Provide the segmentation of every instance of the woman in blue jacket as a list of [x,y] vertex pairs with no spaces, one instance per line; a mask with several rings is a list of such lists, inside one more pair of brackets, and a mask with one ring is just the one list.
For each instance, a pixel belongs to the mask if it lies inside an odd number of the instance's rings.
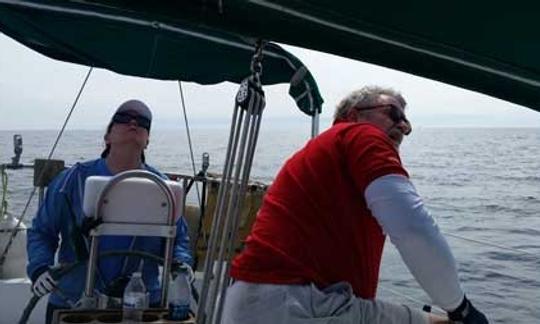
[[[27,272],[33,283],[32,292],[40,297],[51,292],[47,309],[47,318],[46,323],[50,323],[54,309],[68,308],[80,298],[84,289],[86,274],[86,267],[78,267],[57,281],[52,278],[49,270],[55,263],[55,254],[58,253],[58,264],[70,264],[81,258],[81,242],[80,229],[84,218],[82,207],[84,192],[84,184],[87,177],[96,175],[111,176],[127,170],[144,169],[165,178],[163,174],[145,163],[144,151],[148,144],[152,115],[150,109],[141,101],[131,100],[124,103],[117,109],[108,126],[104,139],[106,146],[101,158],[77,164],[58,175],[49,185],[44,202],[40,207],[28,232],[27,239],[28,263]],[[156,237],[104,236],[100,240],[99,253],[114,250],[132,250],[143,251],[162,256],[164,249],[164,239]],[[97,270],[96,288],[102,290],[116,280],[124,276],[128,276],[138,268],[140,261],[139,257],[112,257],[100,260]],[[184,218],[180,218],[177,224],[177,232],[173,255],[174,260],[192,265],[192,256],[189,247],[188,230]],[[144,260],[143,278],[149,292],[151,305],[156,305],[160,302],[159,275],[158,265],[155,261]]]

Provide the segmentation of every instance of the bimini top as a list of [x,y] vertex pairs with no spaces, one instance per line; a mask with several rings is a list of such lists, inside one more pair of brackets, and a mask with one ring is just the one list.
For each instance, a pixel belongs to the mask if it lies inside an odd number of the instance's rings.
[[[246,64],[253,50],[253,40],[258,38],[313,49],[383,66],[440,81],[540,110],[540,34],[536,25],[540,3],[516,4],[457,0],[446,3],[428,0],[408,1],[379,1],[345,0],[332,2],[324,0],[215,0],[125,1],[100,0],[88,1],[54,1],[48,0],[30,1],[0,0],[0,30],[28,46],[54,58],[106,68],[121,73],[163,79],[179,79],[204,83],[240,80],[248,71]],[[287,59],[267,58],[264,71],[264,83],[288,82],[295,72],[289,71],[287,79],[277,72],[287,70]],[[312,80],[309,73],[299,72],[303,75]]]
[[[212,84],[228,81],[239,83],[250,74],[250,64],[256,48],[256,39],[237,35],[167,18],[156,14],[147,14],[145,8],[131,8],[119,6],[126,1],[103,1],[103,5],[82,1],[0,1],[0,31],[29,47],[49,57],[63,61],[103,68],[123,74],[156,79],[189,81],[201,84]],[[276,44],[268,43],[264,46],[261,82],[265,84],[290,83],[289,93],[301,111],[309,115],[320,113],[323,101],[316,83],[312,75],[299,59]]]

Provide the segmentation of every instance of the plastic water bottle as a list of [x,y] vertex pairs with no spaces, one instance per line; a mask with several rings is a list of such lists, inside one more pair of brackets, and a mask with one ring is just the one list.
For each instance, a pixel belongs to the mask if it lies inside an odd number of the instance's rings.
[[179,321],[188,319],[190,315],[190,310],[191,292],[189,280],[187,271],[180,271],[173,279],[170,286],[168,299],[169,315],[169,320],[177,320]]
[[143,318],[143,311],[147,303],[147,295],[146,288],[142,279],[141,272],[134,272],[130,280],[125,289],[123,297],[123,321],[128,323],[133,322],[142,322]]

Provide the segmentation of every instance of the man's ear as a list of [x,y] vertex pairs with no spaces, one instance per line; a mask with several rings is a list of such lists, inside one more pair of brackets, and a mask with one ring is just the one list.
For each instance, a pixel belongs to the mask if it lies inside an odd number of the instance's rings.
[[346,120],[352,122],[353,122],[357,121],[358,115],[355,109],[350,109],[347,114],[346,116]]
[[110,144],[109,137],[109,133],[108,133],[104,135],[103,138],[106,145],[109,145]]

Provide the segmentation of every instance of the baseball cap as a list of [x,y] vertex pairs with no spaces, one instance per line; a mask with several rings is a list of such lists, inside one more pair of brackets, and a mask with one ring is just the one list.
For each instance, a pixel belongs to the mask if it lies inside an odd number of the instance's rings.
[[148,106],[142,102],[138,100],[133,99],[125,102],[121,104],[115,112],[115,114],[127,112],[134,112],[138,115],[146,118],[150,121],[152,121],[152,114]]

